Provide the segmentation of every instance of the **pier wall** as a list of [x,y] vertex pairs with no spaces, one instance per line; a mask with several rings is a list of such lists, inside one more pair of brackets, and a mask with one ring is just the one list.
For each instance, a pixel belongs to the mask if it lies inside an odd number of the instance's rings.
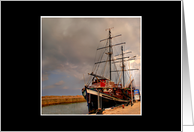
[[84,102],[86,102],[85,98],[81,95],[78,95],[74,96],[42,96],[42,106],[54,105],[56,104],[69,103]]

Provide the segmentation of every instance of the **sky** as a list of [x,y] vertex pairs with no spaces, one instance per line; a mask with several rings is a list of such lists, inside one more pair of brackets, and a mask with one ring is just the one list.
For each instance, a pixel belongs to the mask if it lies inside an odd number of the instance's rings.
[[[132,51],[132,53],[125,54],[125,57],[129,56],[130,57],[136,55],[135,60],[130,61],[125,61],[125,69],[129,69],[129,62],[131,69],[136,68],[140,69],[130,72],[135,80],[133,84],[138,90],[140,88],[140,84],[141,54],[141,17],[129,18],[88,18],[84,18],[53,17],[41,17],[41,44],[42,48],[41,69],[41,77],[42,85],[41,90],[42,96],[51,95],[81,95],[81,90],[91,77],[88,73],[91,73],[94,67],[94,63],[100,60],[97,60],[103,52],[107,53],[107,48],[100,50],[96,49],[107,45],[106,41],[99,42],[103,39],[108,38],[108,30],[104,29],[115,27],[111,29],[111,36],[115,36],[119,34],[123,34],[118,37],[112,38],[112,45],[124,42],[127,44],[123,44],[124,52]],[[119,58],[122,56],[114,56],[121,53],[121,45],[113,46],[113,59]],[[106,66],[104,76],[109,77],[108,70],[108,64],[104,63],[99,66],[100,67],[98,71],[103,70],[104,66]],[[129,72],[126,72],[126,77],[125,81],[129,83]],[[117,67],[117,70],[120,70],[121,63],[115,63]],[[104,54],[101,60],[106,60],[108,55]],[[115,77],[119,77],[117,73],[112,73],[113,79]],[[112,64],[112,68],[114,69],[114,64]]]

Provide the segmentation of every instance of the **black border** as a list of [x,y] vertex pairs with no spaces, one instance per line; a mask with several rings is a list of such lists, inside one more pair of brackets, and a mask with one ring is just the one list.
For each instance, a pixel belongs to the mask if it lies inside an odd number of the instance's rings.
[[[122,1],[118,2],[114,1],[102,2],[97,1],[91,2],[76,1],[70,2],[53,2],[49,1],[45,2],[9,2],[1,1],[2,21],[2,43],[12,43],[13,54],[18,56],[22,61],[17,60],[17,63],[22,64],[28,61],[28,68],[17,66],[21,69],[14,74],[18,76],[18,80],[14,83],[15,85],[22,82],[28,82],[24,85],[17,85],[17,89],[12,88],[11,93],[8,88],[2,88],[1,99],[2,99],[1,108],[2,130],[14,130],[25,131],[29,130],[33,131],[37,130],[52,131],[61,130],[78,131],[83,130],[98,131],[102,130],[107,131],[181,131],[181,96],[180,73],[177,68],[180,66],[181,42],[181,35],[180,31],[181,27],[181,1]],[[40,53],[40,26],[40,16],[142,16],[142,90],[143,94],[142,99],[142,116],[88,116],[40,116]],[[24,71],[23,75],[28,77],[24,78],[19,77],[20,71]],[[25,86],[29,86],[28,81],[36,82],[27,89]],[[26,70],[29,72],[29,67],[32,68],[30,78]],[[15,33],[14,36],[10,35],[14,28]],[[11,98],[7,98],[7,92]],[[19,41],[16,45],[16,40],[21,40]],[[25,43],[31,40],[31,43]],[[6,104],[12,102],[14,102],[9,105]],[[25,59],[27,55],[28,60]],[[32,75],[36,72],[35,76]]]

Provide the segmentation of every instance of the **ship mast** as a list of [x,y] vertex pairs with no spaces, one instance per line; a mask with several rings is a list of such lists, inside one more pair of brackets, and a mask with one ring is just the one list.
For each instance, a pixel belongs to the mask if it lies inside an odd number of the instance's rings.
[[122,64],[121,68],[122,66],[123,78],[123,86],[125,86],[124,79],[124,66],[123,53],[123,46],[121,46],[122,56]]
[[109,63],[110,73],[110,77],[109,75],[111,81],[111,54],[112,56],[111,47],[112,49],[111,44],[111,38],[112,40],[111,35],[111,28],[109,28],[109,53],[108,51],[109,59]]
[[[121,54],[118,55],[122,55],[122,58],[118,58],[123,60],[120,61],[115,61],[114,63],[122,62],[121,68],[123,68],[121,70],[111,71],[114,72],[122,71],[123,79],[123,88],[125,86],[125,82],[124,71],[138,70],[140,69],[129,69],[125,70],[124,67],[125,67],[124,62],[125,61],[127,61],[134,60],[136,56],[130,57],[131,58],[127,57],[124,57],[124,54],[129,53],[133,53],[131,51],[123,53],[123,46],[121,46]],[[126,58],[130,58],[128,60],[124,60]]]
[[[125,44],[125,42],[120,43],[112,45],[112,41],[111,43],[112,38],[114,38],[122,35],[120,34],[112,37],[111,34],[111,29],[114,28],[114,27],[110,28],[109,28],[104,31],[110,30],[109,31],[109,37],[105,39],[99,41],[101,42],[105,40],[109,40],[109,42],[108,46],[103,47],[96,49],[98,50],[106,48],[109,48],[109,51],[105,54],[109,55],[109,61],[108,59],[109,63],[109,80],[111,80],[111,71],[112,73],[111,66],[111,61],[118,60],[118,59],[122,59],[123,58],[111,59],[111,55],[113,54],[112,49],[113,46],[117,46],[123,44]],[[95,64],[106,62],[108,61],[99,61],[101,62],[96,62]]]

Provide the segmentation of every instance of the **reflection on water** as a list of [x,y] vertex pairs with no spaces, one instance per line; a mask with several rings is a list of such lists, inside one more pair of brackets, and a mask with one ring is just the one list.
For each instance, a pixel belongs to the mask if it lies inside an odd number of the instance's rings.
[[88,114],[88,111],[87,102],[81,102],[77,103],[63,104],[52,105],[43,107],[42,108],[42,114]]

